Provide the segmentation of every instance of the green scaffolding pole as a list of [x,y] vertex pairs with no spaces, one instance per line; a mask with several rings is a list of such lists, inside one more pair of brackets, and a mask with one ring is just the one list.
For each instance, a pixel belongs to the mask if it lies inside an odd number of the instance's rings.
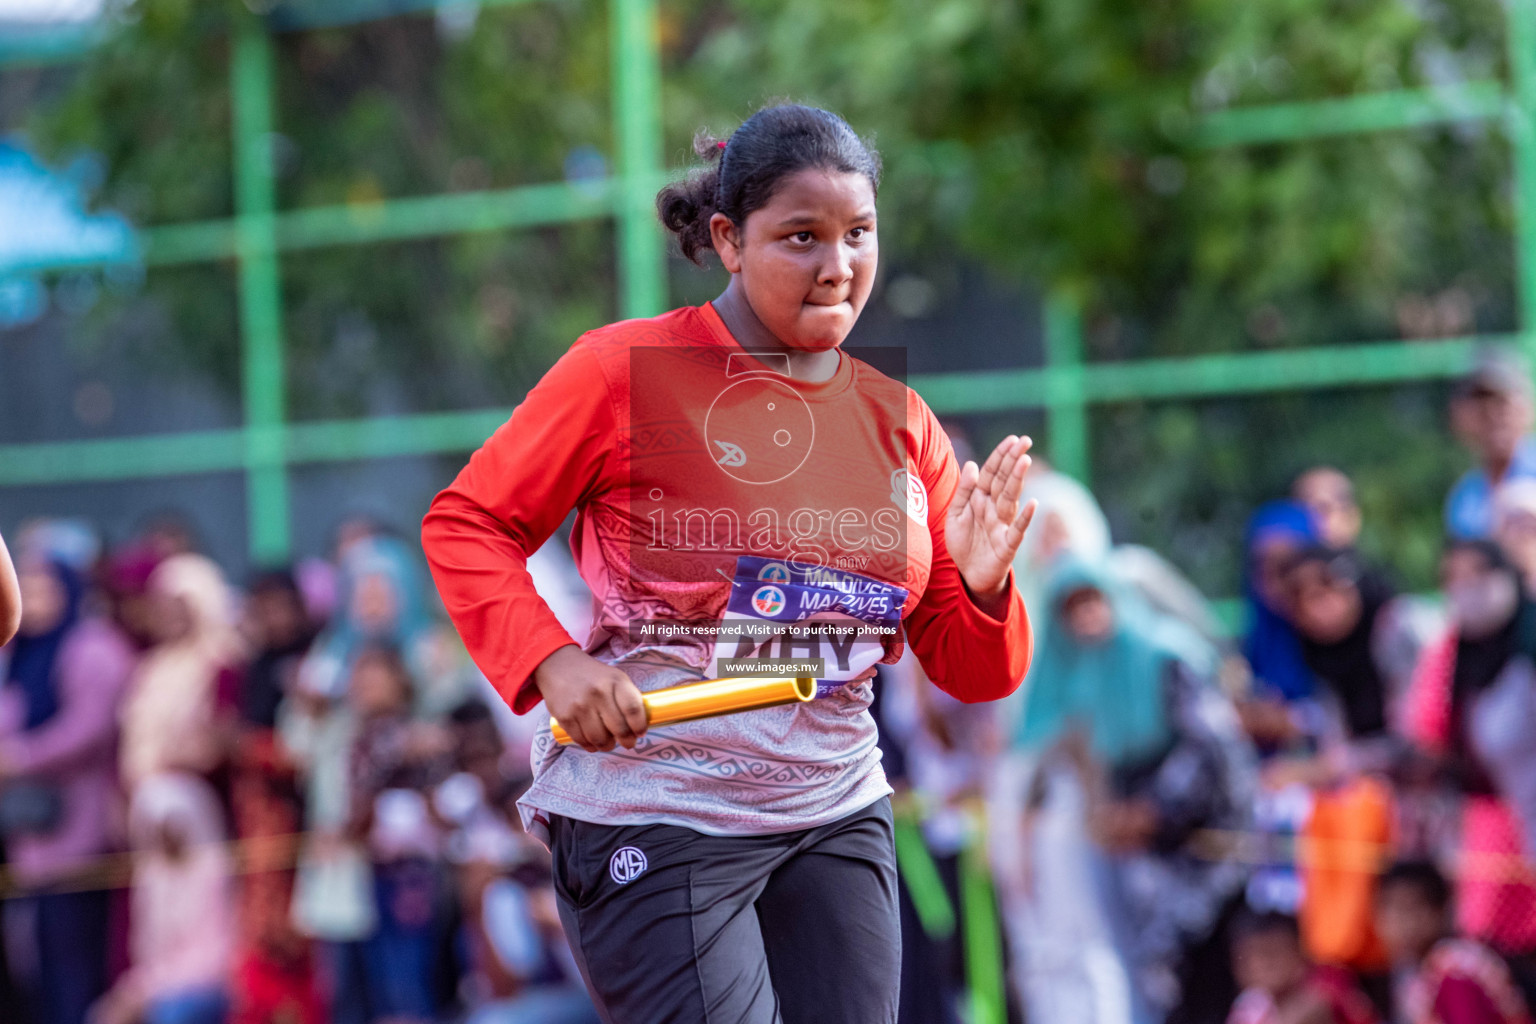
[[[615,174],[605,181],[543,184],[503,190],[278,211],[275,206],[270,145],[273,120],[272,47],[261,21],[249,17],[237,29],[231,58],[235,207],[232,219],[145,228],[145,261],[160,265],[234,258],[238,266],[243,425],[238,430],[0,446],[0,487],[236,470],[246,473],[251,553],[259,560],[283,557],[289,550],[288,466],[296,463],[465,450],[478,444],[505,409],[295,424],[286,421],[280,254],[286,251],[615,218],[621,315],[651,315],[667,305],[664,250],[652,209],[653,191],[663,179],[660,84],[655,0],[609,0]],[[1511,82],[1481,81],[1215,112],[1203,116],[1194,141],[1207,147],[1273,144],[1346,134],[1502,119],[1512,145],[1520,330],[1513,338],[1463,338],[1105,363],[1084,362],[1080,302],[1064,292],[1046,297],[1045,366],[982,374],[950,373],[913,378],[912,383],[939,412],[980,412],[1045,407],[1052,461],[1086,481],[1092,465],[1088,407],[1096,403],[1185,399],[1442,378],[1461,372],[1476,344],[1512,340],[1536,356],[1536,0],[1510,0],[1508,34]]]
[[[1311,390],[1450,378],[1463,372],[1476,345],[1518,341],[1514,335],[1400,343],[1356,344],[1280,351],[1223,353],[1192,357],[1085,364],[1077,367],[914,375],[909,382],[939,414],[1045,407],[1067,387],[1077,388],[1087,404],[1137,400],[1184,400],[1307,389]],[[244,429],[179,432],[147,436],[0,445],[0,486],[23,486],[239,470],[245,466]],[[289,464],[460,452],[474,448],[510,414],[509,407],[450,412],[289,423],[283,430],[283,460]],[[1058,385],[1057,374],[1068,375],[1067,385]]]
[[612,83],[612,97],[620,194],[617,206],[621,314],[627,318],[652,316],[664,311],[666,289],[663,250],[654,210],[654,190],[662,175],[660,113],[660,75],[656,41],[656,20],[653,0],[610,0]]
[[1046,298],[1044,313],[1044,343],[1046,371],[1045,403],[1048,410],[1048,454],[1054,466],[1085,485],[1089,484],[1090,463],[1087,412],[1085,404],[1083,354],[1080,307],[1076,297],[1057,290]]
[[1512,82],[1509,112],[1507,121],[1513,156],[1515,213],[1514,231],[1517,260],[1517,284],[1521,346],[1528,355],[1536,356],[1536,0],[1510,0],[1507,31]]
[[258,562],[285,559],[290,548],[288,483],[284,450],[285,390],[281,285],[274,224],[275,192],[271,146],[272,122],[271,44],[263,27],[255,18],[243,18],[235,34],[231,66],[235,221],[238,262],[242,389],[244,408],[244,467],[246,474],[249,544],[252,557]]

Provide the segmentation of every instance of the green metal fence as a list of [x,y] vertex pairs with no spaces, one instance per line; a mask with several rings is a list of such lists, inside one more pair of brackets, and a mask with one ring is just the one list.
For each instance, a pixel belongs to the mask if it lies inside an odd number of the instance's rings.
[[[238,470],[246,474],[250,553],[261,561],[285,558],[290,546],[288,478],[291,468],[302,464],[472,450],[507,416],[509,409],[293,423],[287,419],[280,263],[285,253],[314,248],[524,228],[602,218],[616,221],[622,316],[649,316],[667,307],[663,241],[652,214],[652,196],[664,177],[654,0],[609,0],[616,174],[600,183],[538,185],[505,190],[287,210],[276,208],[271,156],[273,79],[270,37],[254,15],[238,27],[231,62],[235,214],[229,219],[145,228],[146,262],[159,265],[235,259],[238,269],[243,424],[242,428],[96,440],[0,445],[0,487],[129,479]],[[1536,0],[1510,0],[1508,32],[1510,79],[1227,111],[1205,118],[1198,137],[1202,146],[1238,146],[1480,121],[1502,126],[1514,153],[1520,331],[1511,336],[1368,344],[1106,363],[1084,362],[1079,310],[1069,295],[1050,295],[1045,305],[1045,366],[1006,372],[916,375],[910,383],[942,414],[1044,407],[1047,413],[1048,449],[1058,466],[1086,481],[1091,473],[1087,407],[1095,403],[1190,398],[1390,383],[1448,377],[1460,373],[1477,343],[1514,342],[1536,355],[1536,55]]]

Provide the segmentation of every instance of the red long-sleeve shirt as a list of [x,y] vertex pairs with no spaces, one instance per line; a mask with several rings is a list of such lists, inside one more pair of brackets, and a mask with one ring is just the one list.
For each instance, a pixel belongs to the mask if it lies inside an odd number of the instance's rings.
[[[1003,620],[976,608],[944,543],[944,521],[959,473],[950,444],[928,406],[910,389],[845,354],[832,379],[815,383],[789,379],[771,356],[753,357],[739,347],[708,304],[591,331],[564,355],[432,505],[421,528],[424,549],[446,607],[478,666],[519,713],[539,702],[530,673],[551,652],[572,641],[534,589],[525,561],[576,510],[572,549],[580,572],[595,594],[594,629],[583,645],[593,655],[626,668],[644,690],[710,672],[710,644],[686,638],[660,645],[635,629],[643,621],[713,622],[723,613],[741,555],[833,566],[908,591],[901,610],[907,639],[935,684],[964,701],[991,700],[1010,694],[1027,670],[1032,642],[1025,609],[1010,581]],[[547,751],[546,762],[644,758],[668,736],[711,731],[695,723],[653,732],[637,751],[588,756],[579,750]],[[867,704],[868,685],[851,687],[842,701],[816,700],[799,714],[825,720],[830,706],[843,721]],[[754,731],[748,751],[776,763],[794,759],[796,743],[766,742]],[[789,708],[731,716],[741,729]],[[678,669],[657,675],[645,668],[663,661]],[[891,639],[888,661],[900,654],[900,638]]]

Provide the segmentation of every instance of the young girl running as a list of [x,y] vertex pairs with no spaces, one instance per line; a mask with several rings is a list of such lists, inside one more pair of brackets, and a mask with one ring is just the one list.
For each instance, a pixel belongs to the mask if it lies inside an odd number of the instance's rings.
[[[615,1024],[894,1022],[900,954],[891,812],[869,707],[875,662],[895,660],[909,643],[935,684],[966,702],[997,699],[1013,691],[1028,667],[1032,634],[1008,569],[1035,508],[1020,501],[1030,440],[1008,436],[982,465],[959,465],[931,410],[910,389],[840,349],[869,296],[876,272],[878,156],[838,116],[792,104],[759,110],[726,140],[695,144],[708,166],[659,194],[658,211],[690,260],[712,248],[731,277],[715,301],[588,332],[563,356],[434,503],[423,522],[423,545],[448,610],[480,668],[519,713],[542,701],[575,741],[561,748],[544,727],[533,749],[535,780],[520,804],[525,826],[550,843],[563,926],[602,1016]],[[762,663],[818,678],[818,700],[648,730],[640,693]],[[572,550],[596,602],[593,633],[578,646],[535,592],[525,563],[575,508]]]

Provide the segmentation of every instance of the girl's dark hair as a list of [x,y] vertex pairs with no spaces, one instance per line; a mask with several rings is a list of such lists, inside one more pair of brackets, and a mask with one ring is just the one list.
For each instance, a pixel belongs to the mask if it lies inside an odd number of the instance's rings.
[[700,254],[713,249],[709,223],[713,213],[721,212],[739,227],[750,213],[767,205],[783,178],[808,168],[865,175],[877,192],[882,164],[877,151],[837,115],[826,110],[794,104],[765,107],[754,114],[726,140],[719,140],[702,131],[694,139],[694,151],[708,165],[691,173],[686,180],[663,187],[657,198],[657,210],[663,224],[677,236],[683,256],[702,266]]
[[1378,879],[1376,887],[1378,895],[1390,887],[1403,886],[1416,890],[1419,896],[1433,909],[1443,911],[1449,907],[1453,896],[1450,884],[1438,868],[1433,863],[1426,861],[1405,861],[1393,865]]

